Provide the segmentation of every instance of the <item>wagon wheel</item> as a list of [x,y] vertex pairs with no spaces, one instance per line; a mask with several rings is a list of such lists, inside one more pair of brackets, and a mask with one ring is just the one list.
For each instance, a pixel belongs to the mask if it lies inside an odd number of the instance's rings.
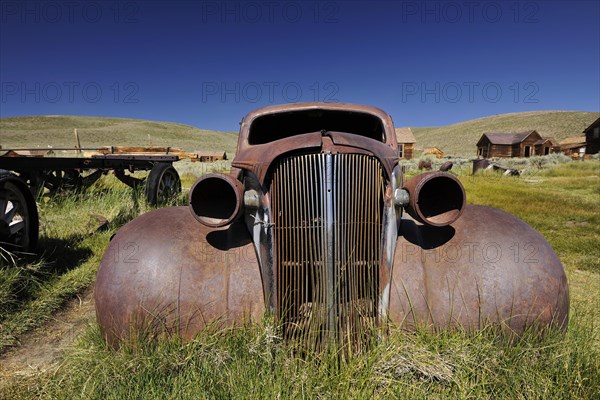
[[83,189],[83,175],[77,170],[73,169],[71,170],[64,170],[61,188],[67,190],[74,191]]
[[44,186],[49,190],[49,194],[52,195],[64,190],[78,190],[81,186],[81,174],[76,170],[53,170],[51,171],[44,171]]
[[0,175],[0,246],[4,247],[7,245],[27,250],[35,247],[38,239],[39,227],[38,215],[35,201],[30,191],[27,186],[12,175],[8,174]]
[[27,173],[19,174],[19,178],[25,182],[29,188],[34,198],[37,199],[43,195],[44,191],[44,183],[43,174],[39,172],[29,172]]
[[63,181],[63,170],[44,170],[39,172],[37,177],[35,178],[35,182],[32,182],[36,189],[35,189],[40,195],[44,193],[44,188],[48,189],[48,194],[53,195],[57,193],[62,187]]
[[146,186],[146,197],[149,204],[154,205],[163,205],[176,196],[181,192],[181,184],[179,176],[177,172],[171,164],[167,163],[157,163],[152,168],[147,179]]
[[98,180],[105,172],[99,169],[89,173],[88,170],[82,171],[75,169],[67,169],[65,170],[47,170],[31,174],[26,176],[26,181],[30,187],[34,197],[38,197],[44,193],[44,188],[48,189],[48,194],[53,195],[63,191],[82,191],[86,189]]

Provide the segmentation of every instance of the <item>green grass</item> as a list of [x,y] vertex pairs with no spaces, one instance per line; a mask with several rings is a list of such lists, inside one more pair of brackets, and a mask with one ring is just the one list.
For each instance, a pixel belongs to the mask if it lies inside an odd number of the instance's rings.
[[14,398],[149,399],[180,399],[213,398],[217,399],[326,398],[395,398],[518,399],[593,398],[600,383],[598,350],[589,349],[589,341],[599,339],[590,335],[583,318],[577,315],[571,323],[567,335],[551,332],[542,338],[531,333],[512,341],[497,337],[493,332],[484,330],[473,335],[461,332],[434,334],[422,331],[414,333],[392,331],[388,339],[375,344],[369,351],[341,361],[334,352],[312,359],[300,358],[277,338],[268,322],[258,325],[218,331],[207,330],[188,343],[181,343],[175,339],[162,341],[157,345],[147,345],[114,351],[106,347],[97,328],[92,326],[67,357],[56,373],[23,380],[12,386]]
[[416,145],[423,148],[432,147],[437,147],[444,151],[446,155],[469,157],[476,157],[476,144],[484,132],[522,132],[530,130],[537,130],[542,137],[553,137],[558,141],[568,137],[582,135],[582,131],[600,116],[599,112],[557,111],[538,111],[536,112],[526,112],[503,114],[481,118],[450,125],[438,127],[416,127],[412,129],[416,139]]
[[[412,333],[392,330],[386,339],[378,342],[367,352],[355,355],[340,363],[335,353],[309,358],[299,358],[291,347],[281,341],[271,321],[266,319],[260,324],[223,330],[209,329],[187,344],[172,338],[155,343],[143,342],[136,348],[126,347],[116,352],[106,346],[96,325],[91,326],[66,355],[60,367],[25,378],[0,383],[0,398],[141,399],[228,398],[399,398],[580,399],[598,398],[600,393],[600,272],[598,248],[600,241],[599,200],[600,174],[598,160],[554,165],[517,178],[488,175],[469,176],[467,168],[458,170],[470,202],[498,207],[516,215],[532,225],[549,240],[565,266],[569,280],[571,303],[569,325],[566,333],[551,331],[544,336],[531,332],[519,339],[497,337],[491,329],[476,333],[454,332],[433,333],[422,331]],[[93,281],[95,270],[110,235],[118,226],[146,209],[123,185],[103,177],[101,184],[84,194],[51,199],[41,205],[43,255],[19,265],[19,273],[12,267],[3,267],[0,282],[6,279],[12,293],[0,285],[0,298],[9,315],[0,319],[5,344],[17,337],[24,322],[30,328],[40,324],[62,303]],[[92,214],[102,214],[115,223],[108,232],[96,232]],[[194,166],[190,166],[183,185],[188,188],[194,178]]]
[[[52,198],[44,197],[37,203],[40,216],[40,241],[37,254],[14,254],[18,258],[16,267],[9,256],[0,260],[0,352],[8,346],[13,345],[21,334],[43,323],[70,298],[87,288],[94,280],[98,265],[112,233],[120,226],[149,209],[142,200],[143,195],[135,192],[119,182],[113,177],[105,177],[83,194],[68,194]],[[111,222],[108,230],[98,231],[100,224],[97,217],[104,217]],[[186,198],[182,195],[177,201],[184,202]]]
[[479,176],[463,175],[460,180],[465,186],[468,203],[487,205],[502,209],[513,214],[529,223],[546,238],[569,269],[581,269],[600,273],[600,184],[600,163],[596,160],[584,162],[572,162],[555,166],[546,170],[541,170],[519,177],[506,177],[499,175],[487,175]]

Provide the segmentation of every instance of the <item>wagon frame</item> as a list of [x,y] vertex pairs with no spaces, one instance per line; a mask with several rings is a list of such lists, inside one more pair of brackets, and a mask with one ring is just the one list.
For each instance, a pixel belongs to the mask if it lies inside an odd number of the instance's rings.
[[[47,149],[31,148],[20,148],[2,149],[0,155],[0,244],[27,250],[36,247],[39,226],[36,199],[47,190],[50,195],[60,190],[84,190],[95,182],[102,176],[112,171],[116,178],[130,187],[135,188],[145,186],[145,197],[149,204],[159,206],[165,204],[171,198],[181,192],[181,180],[172,163],[188,158],[195,162],[200,160],[199,153],[184,153],[180,148],[160,147],[118,147],[111,146],[98,148],[51,148]],[[139,171],[150,171],[145,178],[134,177],[133,173]],[[45,156],[47,153],[63,152],[66,156]]]

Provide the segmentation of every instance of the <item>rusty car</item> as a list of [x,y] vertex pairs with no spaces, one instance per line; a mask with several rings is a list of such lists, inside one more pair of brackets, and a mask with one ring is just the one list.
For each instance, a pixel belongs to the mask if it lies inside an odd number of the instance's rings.
[[237,151],[229,174],[210,173],[200,177],[189,191],[189,205],[159,209],[142,215],[122,227],[112,239],[100,264],[95,287],[96,315],[105,338],[113,347],[140,331],[165,332],[189,339],[209,325],[228,326],[259,321],[267,314],[274,317],[282,339],[310,349],[320,349],[332,343],[360,346],[373,332],[388,333],[389,327],[478,330],[490,325],[518,335],[532,327],[566,327],[569,303],[568,287],[564,267],[547,241],[527,223],[497,208],[466,204],[465,188],[451,171],[431,171],[406,179],[399,161],[393,122],[387,113],[375,107],[354,104],[313,102],[270,106],[251,111],[241,122]]

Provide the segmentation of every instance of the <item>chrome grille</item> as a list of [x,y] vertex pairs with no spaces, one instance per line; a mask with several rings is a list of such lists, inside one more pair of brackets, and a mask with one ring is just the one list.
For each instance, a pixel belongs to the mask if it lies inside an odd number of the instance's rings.
[[270,189],[274,232],[277,315],[283,327],[285,339],[300,342],[304,347],[318,350],[330,343],[349,344],[354,348],[360,347],[374,326],[378,326],[379,264],[382,228],[381,222],[383,203],[383,177],[381,165],[374,157],[355,154],[310,154],[280,160],[274,171]]

